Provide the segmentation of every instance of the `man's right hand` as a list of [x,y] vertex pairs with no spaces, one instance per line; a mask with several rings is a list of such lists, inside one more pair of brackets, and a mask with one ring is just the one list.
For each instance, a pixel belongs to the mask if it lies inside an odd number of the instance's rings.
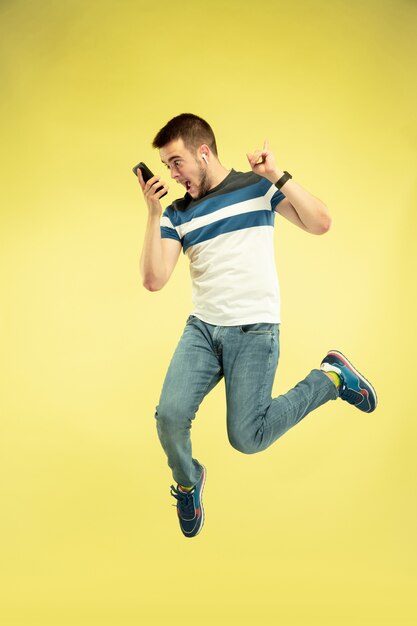
[[[140,185],[149,210],[149,214],[153,216],[160,216],[162,213],[162,206],[160,202],[161,196],[168,191],[169,187],[162,181],[160,181],[160,176],[154,176],[145,183],[140,168],[138,168],[137,171],[138,181]],[[162,186],[162,187],[158,192],[157,190]]]

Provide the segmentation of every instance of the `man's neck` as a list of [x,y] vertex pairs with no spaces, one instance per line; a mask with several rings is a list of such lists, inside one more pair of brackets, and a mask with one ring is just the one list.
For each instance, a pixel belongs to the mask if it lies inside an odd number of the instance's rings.
[[231,170],[229,170],[224,167],[219,163],[214,163],[211,168],[210,175],[210,190],[218,186],[229,174]]

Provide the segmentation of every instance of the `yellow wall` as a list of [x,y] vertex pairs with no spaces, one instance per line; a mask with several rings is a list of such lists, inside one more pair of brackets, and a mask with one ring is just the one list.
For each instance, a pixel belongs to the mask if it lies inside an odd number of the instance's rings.
[[[416,621],[416,465],[415,350],[416,122],[417,4],[408,0],[326,0],[152,3],[132,0],[3,0],[0,4],[1,257],[0,620],[5,626],[262,625],[306,626],[407,625]],[[141,286],[138,265],[147,211],[130,168],[142,159],[156,172],[164,172],[150,144],[155,132],[173,116],[186,110],[205,116],[215,129],[222,162],[228,167],[247,169],[246,152],[261,147],[266,136],[281,168],[329,205],[335,224],[325,237],[314,237],[276,218],[277,259],[282,291],[282,355],[274,390],[284,392],[318,364],[330,347],[345,351],[378,389],[379,408],[367,416],[339,401],[322,407],[267,451],[255,456],[240,455],[227,443],[223,384],[205,400],[193,430],[194,452],[209,470],[205,494],[206,521],[203,532],[192,542],[181,536],[169,491],[172,480],[155,432],[153,414],[168,363],[191,307],[187,260],[183,257],[166,289],[152,295]]]

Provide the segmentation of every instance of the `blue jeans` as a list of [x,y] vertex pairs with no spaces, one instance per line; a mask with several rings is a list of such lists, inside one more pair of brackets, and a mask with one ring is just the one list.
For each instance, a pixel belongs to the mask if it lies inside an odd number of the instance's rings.
[[156,411],[157,431],[176,482],[187,487],[195,485],[201,477],[201,465],[192,456],[190,433],[192,422],[203,399],[224,376],[226,393],[228,438],[232,446],[243,453],[252,454],[266,449],[310,412],[329,400],[338,398],[338,393],[332,381],[319,370],[312,370],[310,374],[287,393],[272,399],[271,392],[279,357],[279,325],[267,323],[252,324],[244,326],[216,326],[205,323],[194,316],[190,316],[170,364]]

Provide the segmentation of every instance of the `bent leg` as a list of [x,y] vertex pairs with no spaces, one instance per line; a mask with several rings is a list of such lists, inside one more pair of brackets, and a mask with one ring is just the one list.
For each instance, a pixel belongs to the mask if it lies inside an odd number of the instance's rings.
[[227,424],[230,443],[237,449],[246,453],[255,453],[267,448],[292,427],[300,421],[309,413],[331,399],[336,399],[338,395],[335,385],[319,370],[314,370],[291,390],[284,394],[272,399],[271,392],[279,357],[279,326],[274,324],[257,324],[241,328],[237,327],[223,351],[223,361],[227,401]]
[[196,318],[190,317],[169,366],[155,415],[157,422],[157,430],[160,441],[168,459],[168,464],[172,469],[174,480],[183,486],[190,487],[196,484],[201,478],[201,467],[196,459],[192,459],[192,449],[190,435],[191,424],[203,399],[222,377],[222,370],[218,359],[213,349],[210,332]]

